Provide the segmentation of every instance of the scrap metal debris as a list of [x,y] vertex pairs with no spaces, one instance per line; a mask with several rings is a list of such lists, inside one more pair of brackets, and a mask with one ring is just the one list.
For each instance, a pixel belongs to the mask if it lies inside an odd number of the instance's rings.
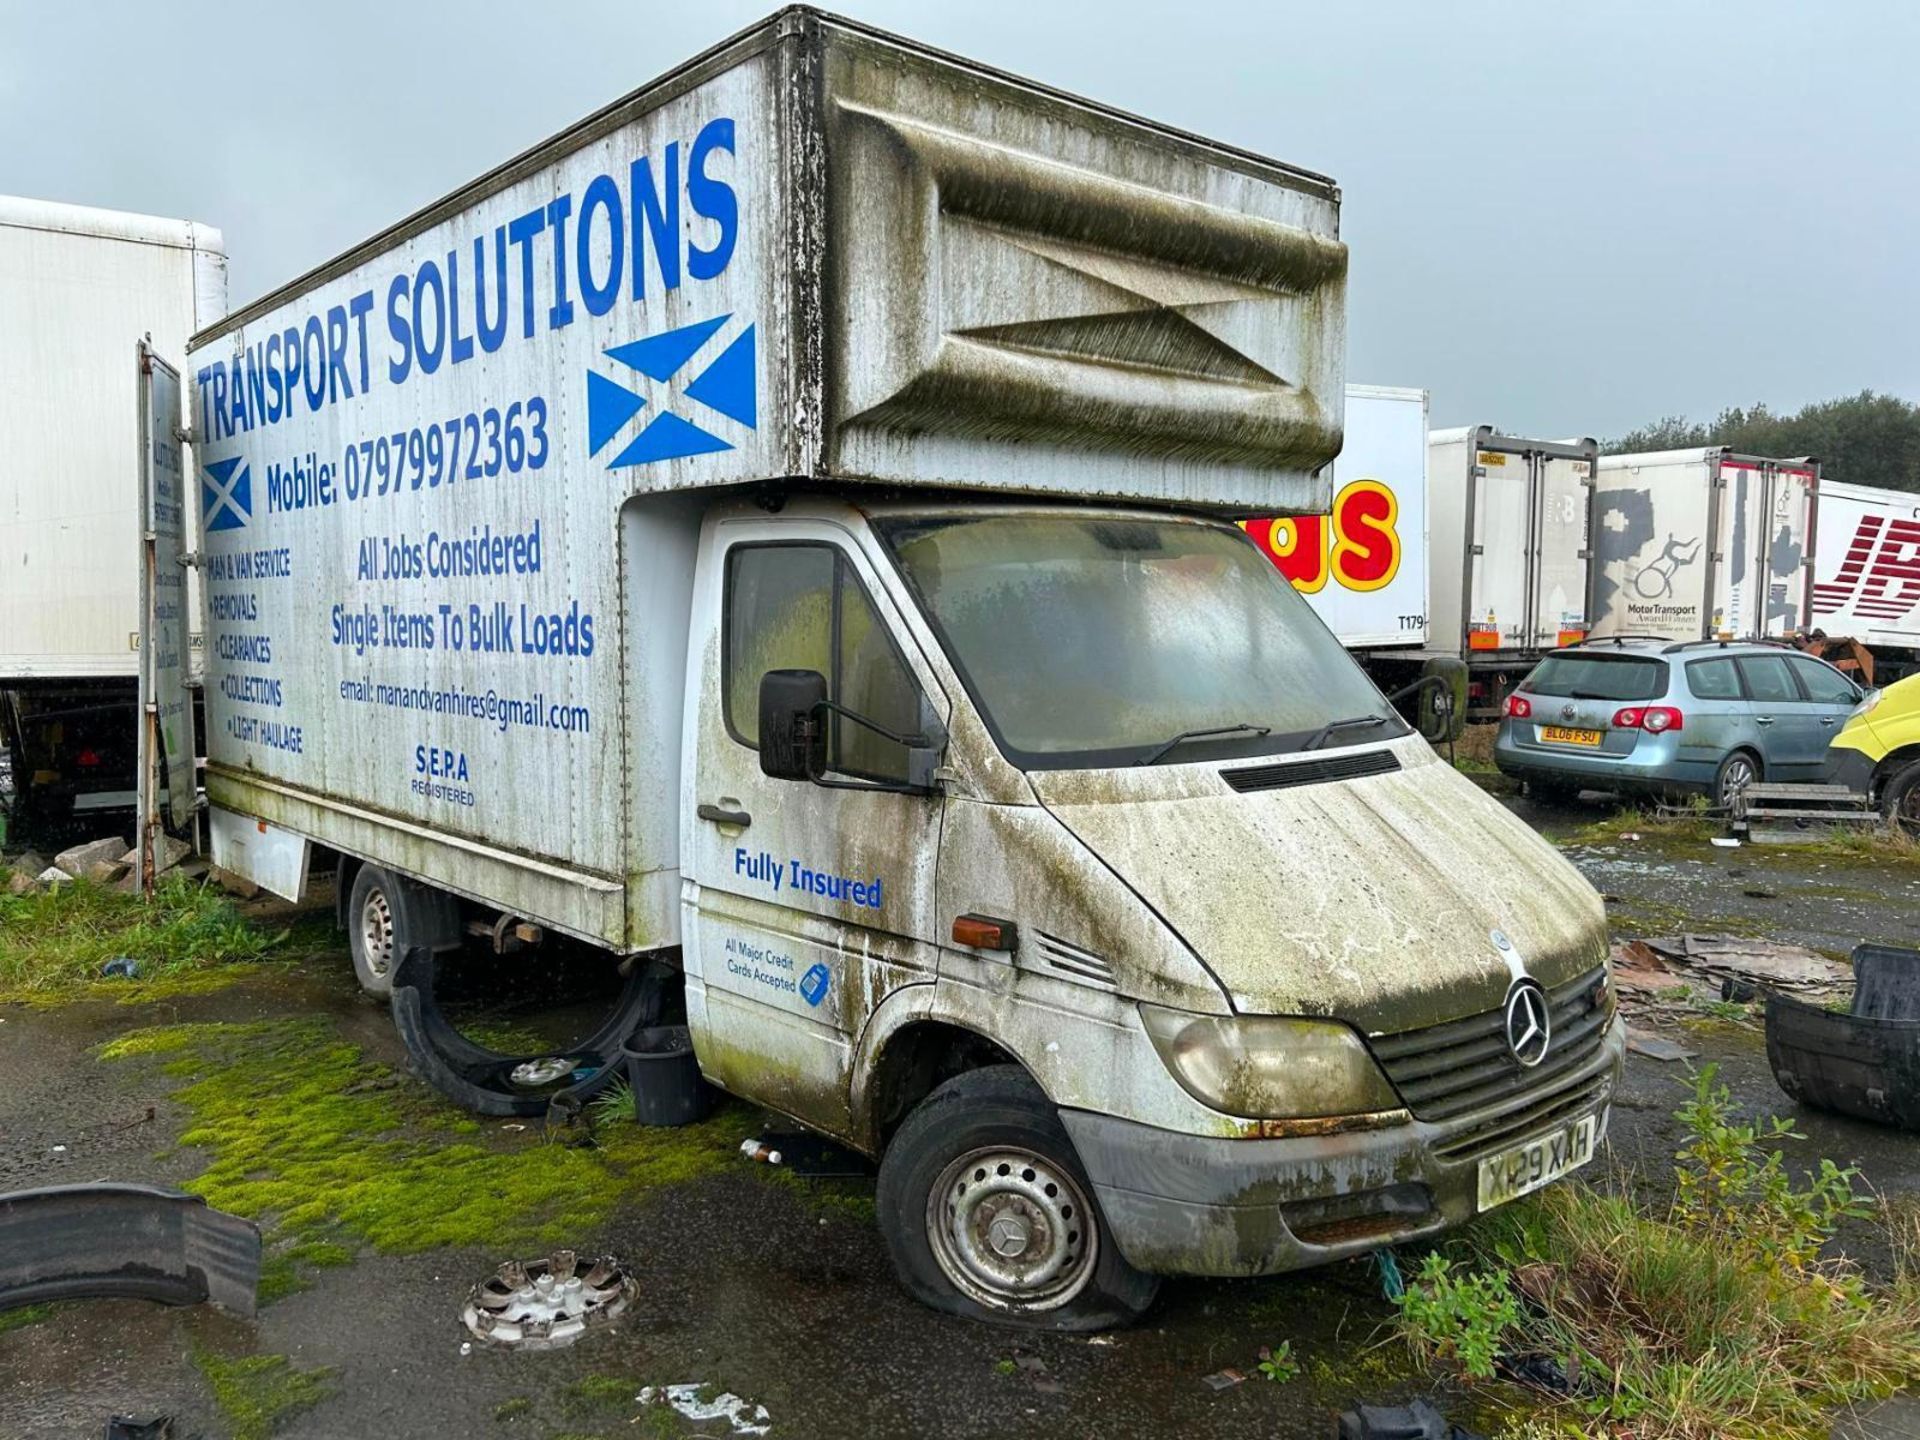
[[1359,1406],[1342,1414],[1338,1421],[1338,1440],[1480,1440],[1473,1433],[1448,1421],[1442,1412],[1425,1400],[1416,1400],[1407,1406]]
[[1217,1392],[1232,1388],[1244,1382],[1246,1378],[1245,1374],[1235,1369],[1229,1368],[1202,1377],[1202,1383]]
[[462,1319],[474,1337],[496,1345],[529,1350],[547,1350],[568,1346],[587,1332],[610,1324],[629,1307],[638,1287],[617,1261],[606,1257],[591,1260],[583,1271],[576,1252],[561,1249],[550,1257],[524,1262],[511,1259],[472,1289]]
[[1627,1047],[1630,1051],[1641,1054],[1653,1059],[1668,1062],[1689,1060],[1696,1057],[1698,1052],[1646,1031],[1629,1025],[1627,1033]]
[[1844,994],[1853,979],[1851,968],[1805,947],[1762,939],[1727,936],[1684,934],[1636,940],[1616,945],[1612,951],[1614,981],[1624,1005],[1658,1000],[1659,992],[1684,986],[1717,990],[1729,979],[1772,991],[1793,992],[1814,999]]
[[724,1418],[735,1435],[767,1435],[771,1428],[771,1417],[765,1407],[730,1392],[723,1392],[710,1398],[703,1398],[711,1386],[701,1383],[643,1387],[637,1398],[641,1405],[665,1404],[696,1425]]

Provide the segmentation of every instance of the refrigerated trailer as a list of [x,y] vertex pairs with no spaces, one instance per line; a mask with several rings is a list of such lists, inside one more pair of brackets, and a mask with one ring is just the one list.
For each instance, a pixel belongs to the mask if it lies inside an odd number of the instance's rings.
[[199,223],[0,196],[0,518],[0,742],[10,766],[13,808],[30,824],[57,823],[79,811],[132,810],[136,791],[137,685],[141,656],[142,525],[137,501],[143,436],[137,345],[148,335],[154,348],[178,359],[189,336],[226,313],[226,263],[220,231]]
[[1855,640],[1871,652],[1871,683],[1884,684],[1920,669],[1920,494],[1836,482],[1823,477],[1818,488],[1818,514],[1810,606],[1810,630],[1823,632],[1829,641]]
[[[908,1290],[948,1311],[1053,1329],[1106,1325],[1139,1313],[1161,1273],[1258,1274],[1333,1259],[1454,1224],[1588,1161],[1603,1132],[1622,1051],[1599,898],[1550,845],[1431,753],[1233,521],[1257,514],[1326,512],[1341,431],[1345,256],[1332,181],[802,8],[755,26],[196,337],[189,358],[208,614],[208,786],[216,861],[290,897],[333,854],[355,968],[390,1004],[418,1073],[487,1114],[576,1101],[635,1045],[879,1159],[879,1221]],[[450,1031],[433,999],[435,978],[471,941],[540,960],[558,936],[589,945],[630,977],[616,1016],[563,1057],[500,1056]]]
[[1368,672],[1399,677],[1403,670],[1416,669],[1427,644],[1427,443],[1428,393],[1423,389],[1350,384],[1346,387],[1343,444],[1332,470],[1333,501],[1325,513],[1259,518],[1243,522],[1244,528]]
[[1507,692],[1547,650],[1583,639],[1590,627],[1594,476],[1598,447],[1593,439],[1551,440],[1522,438],[1484,425],[1431,432],[1429,439],[1430,635],[1434,649],[1464,657],[1470,670],[1470,713],[1477,718],[1496,718]]
[[1593,612],[1595,636],[1636,635],[1681,640],[1774,638],[1805,631],[1810,616],[1819,480],[1819,463],[1808,457],[1781,459],[1741,455],[1720,446],[1601,457],[1598,470]]

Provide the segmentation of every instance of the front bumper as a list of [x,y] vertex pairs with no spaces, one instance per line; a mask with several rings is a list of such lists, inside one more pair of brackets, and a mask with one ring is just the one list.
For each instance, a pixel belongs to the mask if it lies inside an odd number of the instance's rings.
[[1154,1274],[1254,1276],[1313,1266],[1434,1233],[1468,1221],[1478,1212],[1478,1161],[1588,1113],[1601,1114],[1601,1134],[1624,1060],[1626,1023],[1616,1016],[1594,1058],[1555,1085],[1536,1128],[1477,1148],[1463,1142],[1488,1123],[1489,1114],[1477,1112],[1434,1124],[1416,1119],[1384,1129],[1263,1140],[1182,1134],[1088,1111],[1060,1111],[1121,1253],[1136,1267]]
[[1835,744],[1830,746],[1826,754],[1822,777],[1823,783],[1843,785],[1856,793],[1869,794],[1872,789],[1876,766],[1875,760],[1863,751]]

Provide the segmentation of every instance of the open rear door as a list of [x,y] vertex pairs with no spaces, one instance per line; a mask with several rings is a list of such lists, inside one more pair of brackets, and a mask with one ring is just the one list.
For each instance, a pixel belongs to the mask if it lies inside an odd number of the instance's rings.
[[[189,624],[186,577],[189,497],[185,484],[181,375],[142,342],[138,345],[140,446],[139,485],[142,522],[139,777],[139,828],[140,872],[143,889],[152,890],[156,843],[165,828],[191,835],[198,785],[188,667]],[[163,771],[166,808],[162,818]]]

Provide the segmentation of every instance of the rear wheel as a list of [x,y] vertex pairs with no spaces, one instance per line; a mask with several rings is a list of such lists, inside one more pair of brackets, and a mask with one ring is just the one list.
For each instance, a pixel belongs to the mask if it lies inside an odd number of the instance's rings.
[[421,945],[438,949],[459,939],[459,909],[452,897],[372,865],[362,865],[355,874],[346,913],[350,953],[358,981],[366,994],[384,1000],[391,996],[393,966],[407,945]]
[[1913,762],[1894,772],[1881,786],[1881,810],[1886,819],[1911,833],[1920,833],[1920,762]]
[[1731,809],[1741,793],[1761,778],[1760,762],[1749,751],[1737,750],[1725,757],[1717,770],[1713,793],[1715,806]]
[[1007,1064],[968,1072],[942,1084],[907,1117],[882,1159],[877,1195],[880,1223],[897,1271],[907,1291],[934,1309],[990,1322],[1027,1328],[1084,1331],[1125,1325],[1144,1311],[1158,1289],[1158,1280],[1130,1266],[1112,1241],[1084,1171],[1052,1103],[1022,1069]]

